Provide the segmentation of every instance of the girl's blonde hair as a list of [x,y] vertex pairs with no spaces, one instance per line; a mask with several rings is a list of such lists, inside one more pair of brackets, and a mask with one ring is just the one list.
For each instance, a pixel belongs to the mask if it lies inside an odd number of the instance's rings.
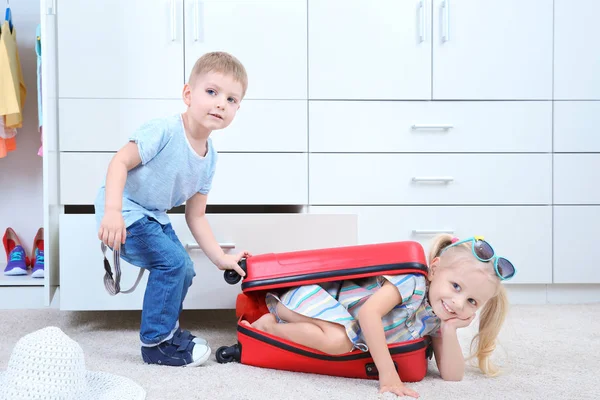
[[[480,312],[479,330],[471,342],[471,351],[475,346],[476,350],[470,358],[477,357],[480,370],[486,375],[491,376],[497,376],[499,373],[499,368],[492,363],[490,358],[496,347],[497,338],[507,315],[509,303],[505,287],[500,284],[500,280],[489,263],[477,263],[489,271],[490,276],[497,284],[497,289],[495,294],[483,307]],[[429,260],[430,264],[435,257],[439,257],[443,249],[452,244],[452,236],[448,234],[441,234],[434,238],[429,253]],[[452,247],[443,256],[450,255],[458,251],[462,252],[466,251],[471,252],[471,242]],[[473,260],[477,260],[473,255]]]

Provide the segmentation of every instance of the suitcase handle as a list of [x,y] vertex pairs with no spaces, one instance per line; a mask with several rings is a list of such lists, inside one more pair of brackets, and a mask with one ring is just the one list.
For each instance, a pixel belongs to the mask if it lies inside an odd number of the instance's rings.
[[[377,368],[375,364],[376,363],[367,363],[365,366],[366,375],[369,376],[375,376],[375,377],[379,375]],[[397,372],[398,372],[398,366],[396,362],[394,360],[394,366]]]
[[[237,284],[241,279],[241,276],[234,270],[227,270],[225,271],[224,272],[224,278],[227,283],[231,285]],[[238,264],[247,275],[247,273],[246,258],[242,258],[238,263]]]

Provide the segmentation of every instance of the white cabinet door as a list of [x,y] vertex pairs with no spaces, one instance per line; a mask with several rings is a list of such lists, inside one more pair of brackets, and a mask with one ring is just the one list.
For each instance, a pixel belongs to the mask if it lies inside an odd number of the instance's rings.
[[[151,119],[178,113],[185,111],[185,105],[182,100],[138,99],[61,99],[59,103],[60,145],[60,152],[108,152],[117,151],[126,144],[128,139],[142,124]],[[307,100],[244,100],[242,107],[229,127],[224,130],[213,132],[211,136],[218,152],[307,152]],[[84,135],[82,132],[82,126],[86,126]]]
[[61,0],[57,13],[58,36],[58,63],[59,97],[66,98],[180,98],[184,81],[183,50],[183,0],[111,0],[95,1]]
[[600,153],[600,101],[555,101],[553,104],[553,122],[554,142],[553,144],[555,153],[562,152],[579,152],[583,153],[596,152]]
[[314,99],[431,99],[431,0],[309,0],[308,14],[309,58],[309,98]]
[[600,43],[598,39],[600,35],[600,25],[597,20],[600,13],[600,2],[596,0],[579,0],[575,2],[571,0],[555,0],[554,47],[554,98],[568,100],[600,100],[600,78],[598,74],[600,67]]
[[548,154],[322,154],[309,154],[309,204],[314,205],[513,205],[541,205],[552,204],[552,157]]
[[598,183],[600,182],[600,154],[555,154],[553,158],[553,190],[554,194],[553,199],[553,204],[572,205],[576,204],[585,205],[592,205],[600,204],[600,187]]
[[227,51],[239,59],[247,70],[249,82],[246,98],[257,99],[307,99],[307,7],[306,0],[211,0],[207,1],[193,0],[185,0],[186,29],[185,44],[185,77],[187,81],[197,58],[210,51]]
[[593,253],[598,243],[598,227],[600,223],[600,206],[554,206],[554,241],[553,245],[554,261],[554,283],[583,283],[587,284],[594,283],[600,283],[600,269],[594,259]]
[[[449,233],[462,239],[475,235],[482,235],[489,241],[498,253],[512,261],[517,269],[517,275],[507,283],[544,284],[552,283],[552,206],[482,206],[475,206],[340,206],[310,206],[310,213],[319,214],[355,214],[358,218],[358,244],[367,244],[392,241],[411,240],[420,242],[428,253],[433,237],[440,233]],[[515,221],[518,221],[519,228],[515,230]],[[567,249],[577,249],[577,246],[571,246]]]
[[[338,153],[388,153],[392,152],[411,153],[417,152],[432,153],[455,153],[552,152],[552,103],[545,101],[534,102],[508,101],[413,101],[309,101],[309,143],[311,152]],[[368,131],[368,140],[364,139]]]
[[507,0],[490,2],[478,0],[433,0],[433,99],[552,99],[552,49],[553,27],[553,0]]
[[[308,203],[308,156],[304,153],[220,153],[211,191],[208,197],[208,203],[212,205],[224,204],[259,205],[275,204],[292,205],[303,205]],[[104,181],[107,169],[114,153],[96,152],[60,152],[59,196],[61,205],[86,205],[93,204],[99,189]]]
[[[43,215],[44,237],[44,291],[43,298],[45,307],[51,305],[59,283],[59,216],[62,209],[59,205],[59,166],[58,103],[57,98],[59,85],[56,79],[47,79],[47,77],[55,77],[57,73],[57,48],[56,31],[57,20],[56,15],[50,15],[47,11],[44,2],[41,2],[41,41],[43,50],[42,55],[42,83],[43,148]],[[18,294],[22,297],[25,294]]]

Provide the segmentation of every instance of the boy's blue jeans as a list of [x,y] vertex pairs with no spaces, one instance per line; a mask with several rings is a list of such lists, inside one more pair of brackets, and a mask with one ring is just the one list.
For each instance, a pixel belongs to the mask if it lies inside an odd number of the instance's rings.
[[175,233],[170,224],[162,225],[155,219],[149,217],[145,217],[128,226],[125,244],[121,246],[120,258],[135,266],[149,270],[149,276],[144,298],[141,320],[140,339],[144,345],[156,345],[169,338],[176,327],[185,297],[195,275],[194,265],[187,252]]

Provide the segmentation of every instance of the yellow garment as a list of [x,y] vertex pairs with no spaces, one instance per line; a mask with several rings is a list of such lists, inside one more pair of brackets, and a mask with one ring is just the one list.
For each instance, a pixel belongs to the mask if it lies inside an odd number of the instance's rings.
[[22,116],[26,95],[26,88],[24,82],[16,40],[16,30],[14,26],[11,33],[8,21],[4,21],[0,31],[0,115],[4,115],[4,125],[8,128],[22,128]]

